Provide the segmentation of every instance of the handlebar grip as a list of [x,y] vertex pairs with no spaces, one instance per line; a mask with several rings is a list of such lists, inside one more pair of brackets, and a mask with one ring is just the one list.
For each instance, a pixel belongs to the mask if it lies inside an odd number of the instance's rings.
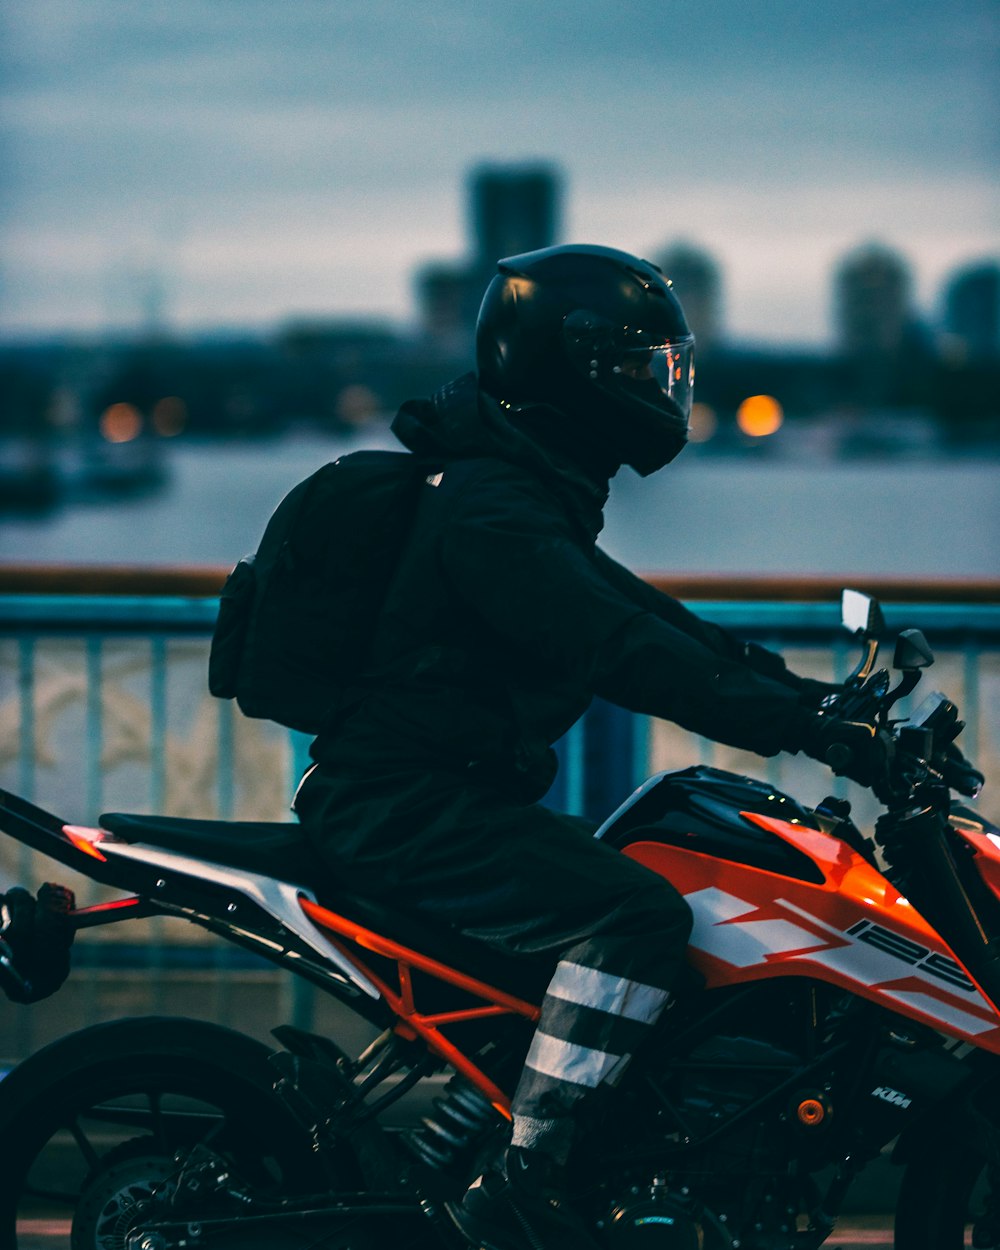
[[966,797],[977,798],[985,783],[984,775],[965,761],[961,763],[953,761],[946,761],[944,768],[944,777],[947,785]]

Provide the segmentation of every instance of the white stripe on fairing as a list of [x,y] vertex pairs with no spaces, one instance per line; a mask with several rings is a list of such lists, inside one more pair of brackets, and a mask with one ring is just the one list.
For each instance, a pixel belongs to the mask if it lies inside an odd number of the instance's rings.
[[[781,920],[733,922],[737,916],[754,914],[758,907],[712,886],[685,896],[695,913],[695,922],[690,944],[736,967],[745,968],[765,963],[768,955],[801,951],[803,960],[814,966],[819,965],[870,988],[907,978],[919,979],[937,992],[933,995],[882,990],[881,995],[912,1005],[938,1019],[974,1035],[999,1026],[992,1007],[978,991],[957,990],[920,968],[890,953],[823,925],[839,943],[836,947],[800,927]],[[980,1009],[985,1015],[973,1015],[968,1009]],[[776,906],[790,906],[779,899]]]
[[560,961],[546,992],[554,997],[643,1023],[653,1024],[671,995],[665,990],[568,961]]
[[614,1068],[622,1061],[624,1057],[611,1054],[562,1040],[540,1032],[536,1032],[525,1061],[525,1066],[544,1075],[571,1083],[593,1088],[599,1085]]
[[974,1036],[1000,1027],[1000,1020],[985,1021],[981,1017],[972,1015],[933,996],[911,991],[894,990],[883,992],[885,998],[897,1001],[942,1023]]
[[814,957],[812,952],[821,952],[829,945],[828,940],[788,921],[774,919],[726,924],[721,932],[715,932],[715,926],[700,926],[696,920],[690,943],[696,948],[706,950],[739,967],[747,967],[766,962],[769,955],[799,952]]
[[742,915],[750,915],[759,910],[756,904],[741,899],[713,886],[704,888],[685,895],[685,899],[695,912],[695,923],[715,924],[730,920]]
[[382,998],[379,991],[347,958],[340,953],[306,917],[299,902],[300,896],[316,902],[315,894],[304,887],[230,867],[148,846],[126,843],[107,838],[100,843],[102,853],[122,859],[148,864],[168,873],[175,872],[197,879],[211,881],[237,891],[256,902],[288,930],[300,938],[326,961],[334,964],[353,983],[374,999]]

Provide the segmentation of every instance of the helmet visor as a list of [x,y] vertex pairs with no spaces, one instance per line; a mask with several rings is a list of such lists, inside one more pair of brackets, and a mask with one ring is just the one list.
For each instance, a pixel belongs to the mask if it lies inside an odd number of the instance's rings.
[[647,393],[653,385],[657,388],[661,396],[669,400],[686,422],[691,412],[695,371],[694,360],[694,337],[689,335],[654,346],[630,347],[625,350],[614,370],[623,380],[642,384]]

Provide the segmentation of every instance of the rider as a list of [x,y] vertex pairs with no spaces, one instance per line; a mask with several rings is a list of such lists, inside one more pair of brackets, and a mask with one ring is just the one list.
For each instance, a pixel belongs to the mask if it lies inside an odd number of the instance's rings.
[[717,741],[769,755],[802,749],[821,756],[831,734],[849,739],[857,780],[871,775],[881,744],[865,727],[831,728],[816,709],[832,688],[794,675],[780,657],[702,620],[613,561],[596,544],[610,480],[623,464],[645,477],[671,462],[686,444],[694,372],[692,336],[672,286],[654,265],[625,253],[598,246],[558,246],[503,260],[486,292],[477,324],[477,371],[401,408],[392,427],[402,443],[434,465],[380,619],[371,659],[333,729],[319,737],[295,806],[311,839],[348,885],[400,909],[421,913],[503,953],[544,962],[551,979],[512,1105],[513,1137],[501,1163],[477,1182],[451,1214],[471,1243],[501,1250],[595,1244],[565,1202],[558,1202],[579,1111],[599,1085],[612,1088],[666,1006],[683,961],[692,914],[668,881],[593,839],[593,825],[538,805],[556,771],[552,747],[598,695],[633,711],[663,717]]

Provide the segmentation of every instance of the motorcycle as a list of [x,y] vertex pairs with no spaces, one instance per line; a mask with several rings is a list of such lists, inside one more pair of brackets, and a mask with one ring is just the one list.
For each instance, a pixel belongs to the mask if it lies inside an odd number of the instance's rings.
[[[954,745],[961,726],[955,704],[935,693],[905,721],[891,715],[934,658],[919,630],[904,631],[896,645],[897,684],[875,666],[882,615],[875,601],[847,590],[843,620],[865,648],[833,711],[877,727],[891,746],[886,774],[875,786],[883,810],[869,839],[853,823],[848,802],[831,797],[811,809],[763,782],[702,766],[652,776],[608,819],[595,836],[675,883],[694,911],[687,979],[611,1097],[596,1100],[572,1163],[573,1200],[607,1250],[808,1250],[827,1241],[854,1178],[886,1149],[902,1170],[895,1230],[896,1250],[1000,1247],[1000,829],[951,795],[975,796],[982,781]],[[286,1025],[274,1029],[275,1049],[214,1024],[175,1018],[124,1019],[83,1029],[28,1057],[0,1083],[0,1247],[17,1247],[19,1222],[37,1192],[34,1170],[54,1141],[69,1142],[77,1161],[61,1182],[73,1210],[71,1250],[284,1250],[288,1248],[455,1247],[461,1244],[447,1210],[505,1141],[512,1092],[538,1015],[547,972],[460,943],[453,934],[318,881],[320,873],[296,825],[230,823],[111,813],[95,828],[74,826],[9,793],[0,793],[0,830],[123,895],[68,914],[75,930],[155,915],[182,917],[297,974],[341,1001],[381,1032],[361,1054],[349,1055],[332,1039]],[[0,980],[30,998],[23,943],[0,934]],[[420,1124],[394,1127],[385,1113],[417,1086],[437,1091]],[[838,771],[848,764],[838,743],[828,761]]]

